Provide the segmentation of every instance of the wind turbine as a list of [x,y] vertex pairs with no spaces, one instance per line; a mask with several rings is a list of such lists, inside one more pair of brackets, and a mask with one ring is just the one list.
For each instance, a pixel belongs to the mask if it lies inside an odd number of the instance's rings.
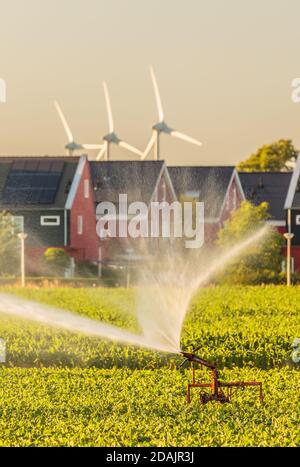
[[110,160],[110,145],[115,144],[127,150],[128,151],[138,155],[138,156],[143,157],[143,153],[139,150],[121,139],[117,135],[114,130],[114,124],[111,105],[110,98],[107,85],[104,80],[103,86],[108,118],[109,133],[103,137],[104,145],[99,146],[101,149],[97,156],[96,160],[100,160],[104,155],[106,160]]
[[69,126],[60,106],[57,101],[54,101],[54,105],[57,111],[65,131],[67,136],[68,142],[65,147],[65,148],[68,152],[69,155],[72,156],[74,152],[74,151],[78,150],[87,149],[98,149],[103,147],[104,145],[84,144],[79,144],[75,142],[74,138]]
[[154,71],[150,65],[150,73],[154,91],[158,113],[158,123],[154,124],[152,128],[153,132],[152,136],[146,148],[142,157],[142,161],[146,158],[153,147],[154,147],[154,158],[159,161],[160,158],[160,138],[161,132],[177,138],[198,146],[202,146],[202,143],[195,139],[169,127],[164,120],[164,114],[159,90],[158,85]]

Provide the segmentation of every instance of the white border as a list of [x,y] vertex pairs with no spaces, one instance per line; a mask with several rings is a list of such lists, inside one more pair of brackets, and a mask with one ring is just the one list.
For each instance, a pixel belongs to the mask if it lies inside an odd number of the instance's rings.
[[74,176],[68,196],[66,201],[65,208],[67,210],[73,209],[72,208],[77,192],[81,179],[85,165],[87,160],[87,156],[81,156]]
[[[54,216],[42,215],[44,216],[40,216],[40,225],[43,226],[60,226],[61,222],[61,218],[58,214],[58,216]],[[51,219],[57,221],[55,222],[47,222],[47,219]]]
[[284,208],[284,209],[288,209],[292,208],[292,206],[298,181],[299,180],[300,170],[300,153],[298,153],[297,161],[296,163],[290,183],[285,203]]

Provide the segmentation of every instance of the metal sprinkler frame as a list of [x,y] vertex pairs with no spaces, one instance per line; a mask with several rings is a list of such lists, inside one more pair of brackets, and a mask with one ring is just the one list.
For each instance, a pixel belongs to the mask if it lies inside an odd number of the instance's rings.
[[[240,381],[228,382],[220,381],[218,371],[215,364],[199,357],[194,353],[190,353],[182,351],[181,354],[186,358],[178,368],[185,364],[187,361],[191,361],[192,375],[192,382],[187,384],[187,392],[186,399],[187,403],[191,403],[191,388],[209,388],[211,392],[200,392],[200,403],[203,405],[211,401],[217,401],[221,403],[229,403],[234,393],[239,389],[243,389],[247,387],[259,387],[259,394],[260,402],[262,403],[264,399],[262,384],[262,382],[256,381]],[[200,382],[196,381],[196,371],[194,363],[196,363],[207,368],[211,371],[211,382]],[[226,395],[225,393],[222,388],[226,388]],[[236,391],[233,391],[235,387]]]

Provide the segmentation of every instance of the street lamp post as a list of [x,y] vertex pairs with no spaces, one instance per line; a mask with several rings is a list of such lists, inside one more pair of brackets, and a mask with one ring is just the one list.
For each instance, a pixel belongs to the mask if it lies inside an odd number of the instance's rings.
[[25,287],[25,241],[28,235],[25,233],[23,232],[18,234],[18,237],[21,241],[21,283],[22,287]]
[[102,247],[100,246],[98,250],[98,277],[101,278],[102,276]]
[[287,214],[287,222],[288,232],[284,234],[284,236],[287,241],[287,268],[286,266],[287,272],[287,286],[291,286],[291,241],[295,235],[291,233],[291,209],[288,209]]
[[284,236],[287,241],[287,286],[290,286],[291,284],[291,241],[294,236],[294,234],[290,233],[285,233]]

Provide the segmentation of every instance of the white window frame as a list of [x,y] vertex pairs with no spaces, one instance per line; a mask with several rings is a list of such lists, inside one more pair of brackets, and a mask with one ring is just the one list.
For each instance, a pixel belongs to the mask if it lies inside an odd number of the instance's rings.
[[188,198],[199,199],[200,197],[200,192],[199,190],[196,190],[192,191],[187,191],[183,194]]
[[[286,272],[287,268],[287,260],[286,258],[282,260],[281,266],[281,270],[282,272]],[[295,265],[294,258],[292,255],[290,259],[291,269],[291,270],[292,275],[295,271]]]
[[90,186],[89,179],[85,179],[84,182],[84,198],[86,199],[90,198],[89,197]]
[[[43,226],[60,226],[60,220],[61,220],[59,215],[53,216],[55,215],[45,215],[40,217],[40,224]],[[49,219],[50,221],[50,222],[46,220]]]
[[230,203],[231,205],[230,201],[230,197],[228,195],[227,193],[227,196],[226,201],[225,208],[228,212],[230,209]]
[[165,180],[163,180],[162,185],[162,198],[165,203],[166,200],[166,184]]
[[235,186],[233,189],[233,209],[235,210],[237,207],[237,192]]
[[83,233],[83,217],[82,215],[78,215],[77,218],[77,233],[78,235],[82,235]]

